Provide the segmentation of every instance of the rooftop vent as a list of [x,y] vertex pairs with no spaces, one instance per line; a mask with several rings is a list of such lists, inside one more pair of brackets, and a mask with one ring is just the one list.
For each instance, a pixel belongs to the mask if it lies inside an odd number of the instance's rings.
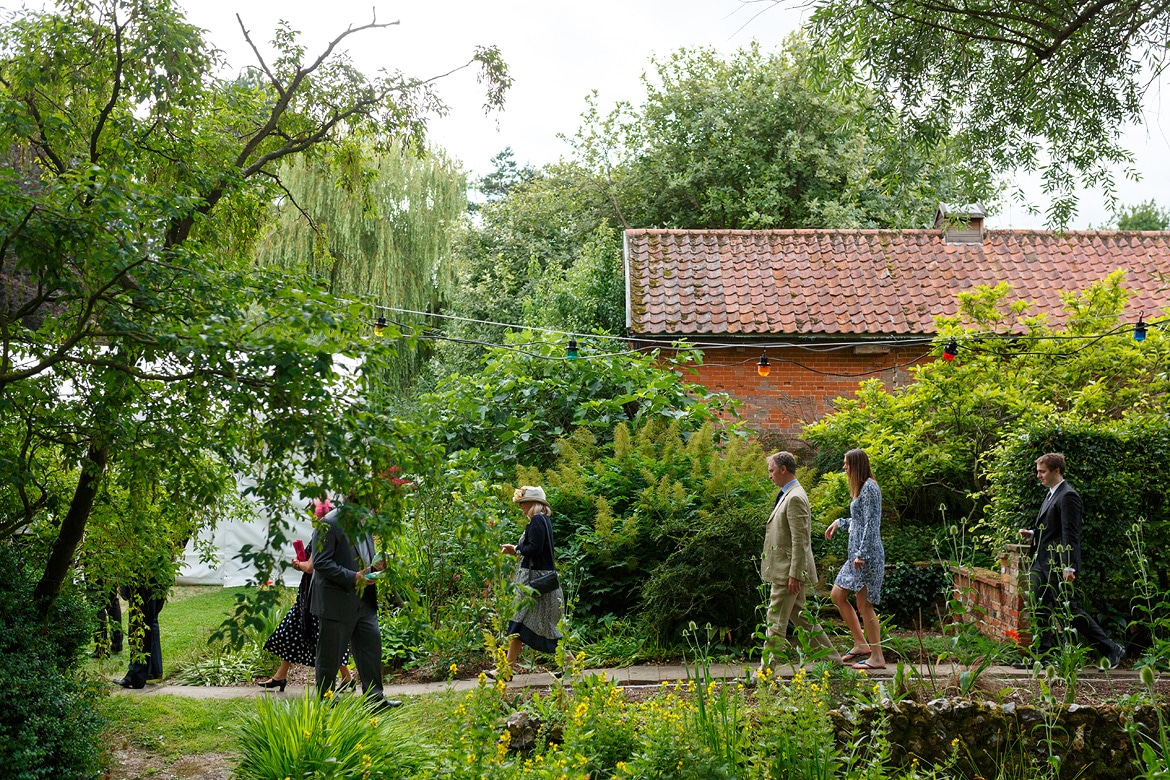
[[983,226],[985,214],[984,207],[978,203],[960,205],[940,203],[935,218],[935,229],[944,229],[946,244],[979,244],[983,242]]

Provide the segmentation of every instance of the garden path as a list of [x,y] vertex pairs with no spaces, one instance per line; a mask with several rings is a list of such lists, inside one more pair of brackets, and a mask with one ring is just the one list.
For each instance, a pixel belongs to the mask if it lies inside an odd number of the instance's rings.
[[[300,697],[306,691],[303,685],[289,685],[284,692],[269,691],[253,686],[214,687],[150,684],[143,690],[115,690],[126,695],[174,695],[205,699],[253,698],[263,694],[284,698]],[[696,676],[695,667],[680,665],[641,665],[621,668],[583,670],[581,676],[604,675],[620,686],[638,687],[685,681]],[[473,690],[478,684],[476,677],[442,682],[386,685],[385,696],[392,699],[453,691]],[[553,686],[554,680],[547,672],[519,674],[506,684],[509,689],[546,688]],[[711,664],[710,675],[715,680],[743,680],[747,676],[754,676],[755,666]],[[1079,678],[1084,681],[1107,679],[1134,681],[1138,679],[1138,672],[1126,669],[1103,672],[1093,667],[1082,668]],[[1030,671],[1016,669],[1010,666],[991,666],[982,673],[981,677],[1024,680],[1031,677]],[[933,671],[928,664],[917,664],[918,671],[927,679],[933,676],[941,679],[958,673],[965,668],[957,664],[934,665]],[[775,673],[782,678],[790,678],[798,668],[789,664],[775,667]],[[872,677],[880,678],[893,676],[896,666],[892,664],[885,669],[868,672]]]

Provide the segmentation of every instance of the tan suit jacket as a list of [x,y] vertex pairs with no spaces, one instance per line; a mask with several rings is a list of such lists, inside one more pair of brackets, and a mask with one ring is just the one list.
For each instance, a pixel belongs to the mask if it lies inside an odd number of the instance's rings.
[[811,511],[807,495],[797,482],[786,492],[772,511],[767,528],[761,568],[762,580],[775,583],[786,583],[791,576],[810,586],[819,582],[811,545]]

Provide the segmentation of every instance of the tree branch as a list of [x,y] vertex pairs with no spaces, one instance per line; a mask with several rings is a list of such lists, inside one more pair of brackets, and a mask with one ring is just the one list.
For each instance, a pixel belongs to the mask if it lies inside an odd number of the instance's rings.
[[112,75],[113,81],[111,92],[109,99],[99,114],[90,138],[89,150],[91,164],[98,161],[98,145],[102,131],[118,101],[121,93],[124,62],[122,47],[123,26],[117,21],[117,10],[115,5],[113,12],[115,55],[115,67]]

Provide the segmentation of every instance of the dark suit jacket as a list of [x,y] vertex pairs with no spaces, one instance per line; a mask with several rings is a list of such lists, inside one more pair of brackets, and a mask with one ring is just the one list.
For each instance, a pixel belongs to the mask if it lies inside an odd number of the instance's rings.
[[373,538],[367,533],[358,535],[354,540],[348,537],[338,523],[340,507],[328,513],[317,523],[312,540],[314,574],[310,588],[310,610],[314,616],[344,621],[357,616],[362,599],[376,609],[376,586],[371,581],[359,596],[355,583],[356,573],[367,567],[374,554]]
[[1080,571],[1081,563],[1081,551],[1080,540],[1083,515],[1081,498],[1078,493],[1067,481],[1063,481],[1056,488],[1050,500],[1046,497],[1033,529],[1030,552],[1033,557],[1032,570],[1048,573],[1068,568]]

